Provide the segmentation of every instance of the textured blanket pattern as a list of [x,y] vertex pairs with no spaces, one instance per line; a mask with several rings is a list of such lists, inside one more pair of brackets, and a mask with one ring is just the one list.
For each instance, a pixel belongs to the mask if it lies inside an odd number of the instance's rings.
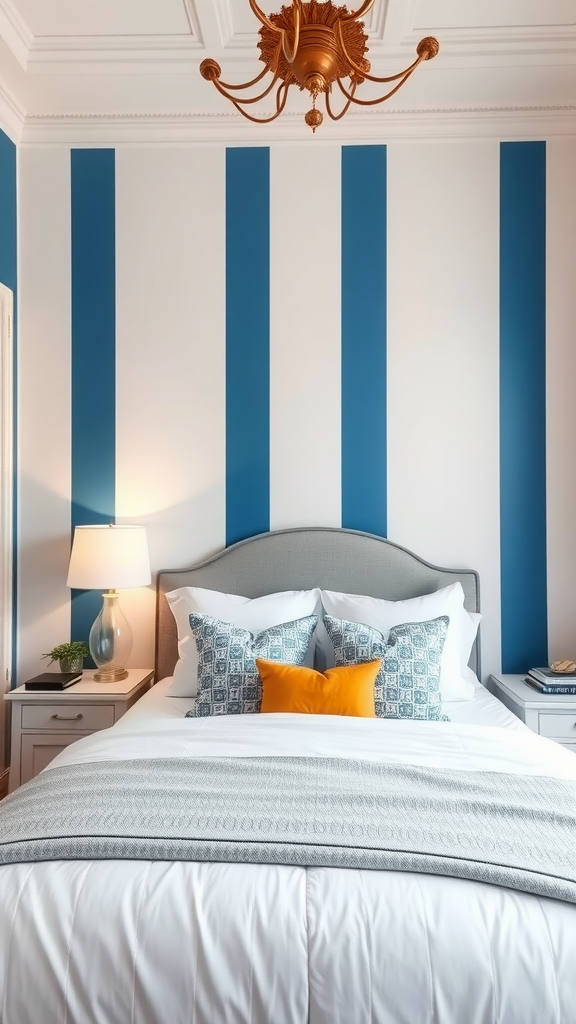
[[69,859],[134,859],[221,861],[417,871],[472,879],[576,903],[576,783],[536,777],[446,770],[347,759],[275,757],[120,760],[49,769],[0,804],[0,863]]

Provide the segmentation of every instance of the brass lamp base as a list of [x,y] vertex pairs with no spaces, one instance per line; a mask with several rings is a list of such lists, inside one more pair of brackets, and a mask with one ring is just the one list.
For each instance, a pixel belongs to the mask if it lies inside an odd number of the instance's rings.
[[128,677],[128,670],[121,668],[102,668],[95,672],[93,677],[94,681],[107,683],[110,682],[116,682],[124,679]]

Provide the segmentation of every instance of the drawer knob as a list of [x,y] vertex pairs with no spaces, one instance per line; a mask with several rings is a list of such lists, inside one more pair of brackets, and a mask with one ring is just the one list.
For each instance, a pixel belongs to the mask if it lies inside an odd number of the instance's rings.
[[65,716],[57,714],[54,714],[50,717],[54,720],[65,721],[74,721],[81,720],[83,717],[82,712],[74,716]]

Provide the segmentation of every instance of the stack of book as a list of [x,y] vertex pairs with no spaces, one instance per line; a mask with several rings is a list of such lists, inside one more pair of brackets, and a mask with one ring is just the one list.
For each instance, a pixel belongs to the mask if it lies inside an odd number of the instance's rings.
[[67,688],[82,678],[82,672],[72,672],[66,673],[53,671],[42,673],[27,680],[24,685],[26,690],[39,691],[62,690]]
[[526,678],[526,682],[531,686],[543,694],[576,695],[576,672],[571,673],[557,672],[547,667],[545,668],[531,668]]

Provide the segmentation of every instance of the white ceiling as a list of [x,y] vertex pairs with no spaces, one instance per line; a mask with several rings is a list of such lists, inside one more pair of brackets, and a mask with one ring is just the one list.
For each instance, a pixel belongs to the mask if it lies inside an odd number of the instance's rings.
[[[137,142],[152,127],[166,138],[264,137],[309,137],[299,112],[308,108],[307,97],[291,89],[286,112],[272,128],[253,128],[199,76],[198,67],[205,56],[217,58],[228,81],[245,81],[258,73],[257,23],[246,0],[0,0],[0,120],[25,142],[73,135],[95,141],[112,126]],[[515,125],[514,134],[538,132],[543,124],[561,132],[576,129],[576,0],[378,0],[366,20],[373,73],[382,75],[401,70],[412,61],[417,41],[427,33],[438,37],[441,49],[435,61],[423,64],[388,105],[349,115],[337,126],[325,123],[320,130],[327,139],[356,132],[369,136],[373,130],[421,134],[423,124],[455,126],[460,134],[471,120],[491,131],[495,121]],[[279,9],[280,3],[260,0],[266,14]]]

